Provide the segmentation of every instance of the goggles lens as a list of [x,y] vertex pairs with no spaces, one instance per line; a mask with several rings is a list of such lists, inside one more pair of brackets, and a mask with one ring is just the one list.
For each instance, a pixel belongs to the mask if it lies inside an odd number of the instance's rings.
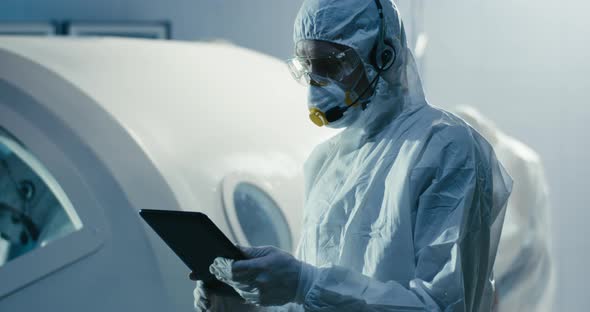
[[297,56],[287,61],[290,72],[295,80],[305,85],[316,85],[320,86],[328,84],[332,81],[342,83],[346,81],[358,68],[363,66],[359,56],[352,48],[347,48],[339,51],[334,48],[324,50],[313,40],[302,40],[296,45]]

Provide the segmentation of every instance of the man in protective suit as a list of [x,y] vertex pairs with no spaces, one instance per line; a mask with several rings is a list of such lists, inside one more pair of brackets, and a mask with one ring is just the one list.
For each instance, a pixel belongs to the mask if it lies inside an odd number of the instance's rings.
[[[247,302],[228,310],[292,311],[490,311],[494,297],[493,267],[507,202],[513,184],[486,140],[458,117],[427,104],[413,57],[407,46],[404,29],[395,5],[388,0],[305,0],[294,23],[295,58],[288,62],[294,78],[308,86],[310,118],[316,125],[344,129],[335,136],[316,147],[306,162],[304,172],[306,185],[303,227],[296,258],[274,247],[242,248],[247,260],[239,261],[217,258],[210,269],[218,278],[234,288]],[[212,301],[219,301],[199,281],[195,290],[195,308],[200,311],[210,309]]]

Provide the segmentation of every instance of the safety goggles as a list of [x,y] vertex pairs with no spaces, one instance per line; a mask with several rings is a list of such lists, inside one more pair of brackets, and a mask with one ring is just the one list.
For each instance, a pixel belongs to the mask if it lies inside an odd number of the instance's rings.
[[[350,84],[350,78],[354,72],[360,72],[364,73],[364,70],[359,71],[359,67],[362,68],[363,64],[355,50],[351,48],[339,49],[332,47],[326,42],[320,42],[312,40],[302,40],[296,44],[296,57],[287,61],[290,72],[295,80],[304,85],[324,86],[334,82],[342,84]],[[322,43],[326,47],[322,49]]]

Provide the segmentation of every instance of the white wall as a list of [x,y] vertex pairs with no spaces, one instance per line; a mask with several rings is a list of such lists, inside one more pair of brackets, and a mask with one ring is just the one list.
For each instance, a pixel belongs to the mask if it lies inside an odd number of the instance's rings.
[[0,21],[25,20],[43,21],[48,20],[135,20],[140,21],[167,20],[172,22],[172,35],[174,39],[189,40],[208,40],[220,38],[282,58],[286,58],[292,54],[292,24],[302,0],[296,0],[1,0],[0,5]]

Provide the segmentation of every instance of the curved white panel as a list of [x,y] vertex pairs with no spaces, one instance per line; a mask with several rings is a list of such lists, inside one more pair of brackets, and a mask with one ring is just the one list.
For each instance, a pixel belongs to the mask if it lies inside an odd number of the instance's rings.
[[[13,308],[66,310],[128,310],[173,309],[181,311],[190,308],[192,283],[186,278],[187,268],[137,219],[137,210],[147,208],[204,211],[229,236],[232,232],[223,210],[221,188],[223,177],[237,174],[253,177],[279,206],[293,232],[293,244],[297,242],[303,202],[302,164],[317,142],[336,132],[318,128],[308,121],[304,88],[293,82],[283,62],[249,50],[222,44],[187,43],[121,39],[19,38],[0,38],[0,81],[19,90],[31,98],[28,105],[12,103],[7,92],[0,102],[0,109],[9,110],[43,133],[64,155],[62,161],[68,161],[96,198],[97,206],[93,213],[105,216],[104,245],[93,255],[13,294],[0,300],[0,310]],[[46,155],[44,143],[31,136],[26,143],[42,162],[54,156]],[[90,285],[73,277],[82,273],[98,281]],[[74,300],[68,304],[55,300],[68,291]],[[68,179],[57,166],[49,166],[57,178]],[[97,292],[94,302],[87,302],[82,293]],[[43,292],[35,303],[26,299]],[[118,275],[118,281],[106,279],[110,275]],[[108,303],[101,299],[101,294],[112,299]],[[0,118],[0,126],[10,122]],[[67,195],[73,189],[63,186]],[[86,225],[85,215],[81,214],[82,222]],[[113,283],[124,289],[112,288]],[[162,300],[166,292],[169,300]]]

